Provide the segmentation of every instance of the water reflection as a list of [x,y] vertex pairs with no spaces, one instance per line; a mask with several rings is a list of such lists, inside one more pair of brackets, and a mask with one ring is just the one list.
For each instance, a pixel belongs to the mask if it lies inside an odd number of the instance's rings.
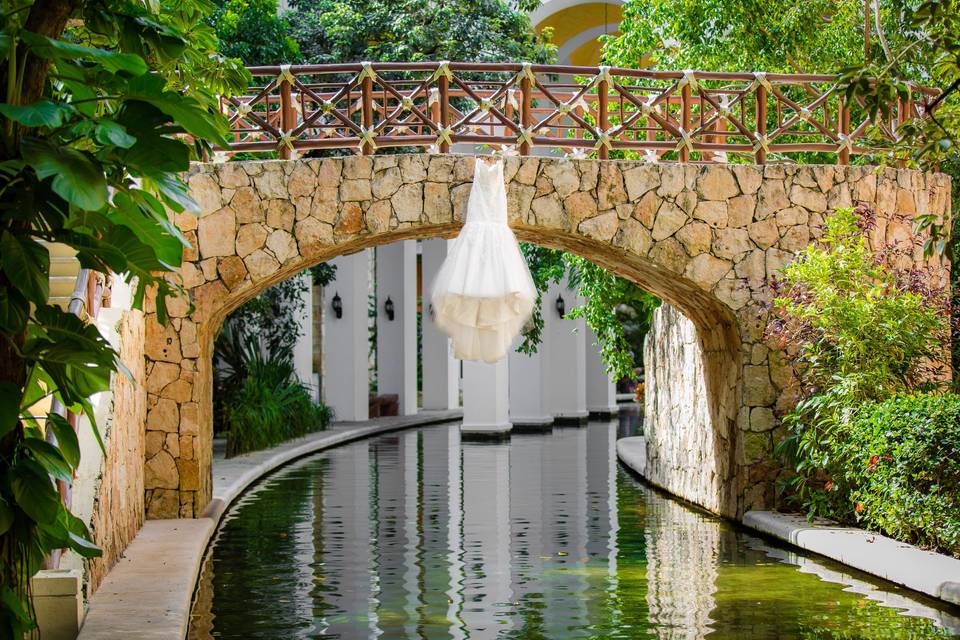
[[801,555],[786,552],[647,489],[615,464],[614,445],[621,424],[617,421],[535,435],[515,434],[509,444],[461,443],[457,424],[399,433],[351,444],[300,462],[271,477],[233,506],[208,556],[194,608],[190,638],[260,638],[629,638],[649,636],[666,639],[710,638],[920,638],[945,636],[956,621],[949,612]]

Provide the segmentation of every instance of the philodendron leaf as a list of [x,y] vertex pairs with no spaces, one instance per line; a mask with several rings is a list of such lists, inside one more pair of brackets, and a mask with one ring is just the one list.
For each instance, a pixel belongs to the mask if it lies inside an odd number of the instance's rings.
[[35,438],[28,437],[22,441],[25,448],[29,450],[37,462],[52,476],[58,479],[68,482],[72,482],[72,469],[58,449],[46,441]]
[[19,417],[19,411],[21,391],[19,386],[9,382],[0,382],[0,438],[16,427]]
[[125,127],[119,123],[109,120],[104,120],[97,124],[95,130],[95,136],[98,142],[105,145],[109,144],[126,149],[131,147],[137,142],[136,138],[128,133]]
[[21,148],[24,158],[42,180],[53,176],[52,188],[55,192],[73,205],[85,210],[97,210],[103,207],[108,197],[107,184],[102,169],[91,157],[80,151],[66,147],[58,146],[47,141],[29,137],[22,140]]
[[0,104],[0,113],[7,117],[27,127],[59,127],[73,112],[73,108],[66,104],[58,104],[48,100],[44,99],[27,105]]
[[31,302],[37,305],[46,304],[49,294],[49,253],[46,248],[28,237],[18,236],[4,230],[0,236],[0,265],[13,287],[17,289]]
[[0,535],[4,534],[9,530],[13,523],[14,519],[14,511],[2,496],[0,496]]
[[78,467],[80,459],[80,448],[77,434],[72,425],[64,417],[57,414],[52,413],[48,415],[47,427],[52,429],[60,452],[67,463],[74,469]]
[[136,76],[144,74],[148,71],[147,63],[138,55],[84,46],[50,38],[23,30],[20,33],[22,39],[38,57],[51,58],[81,59],[99,63],[102,68],[112,73],[124,72]]
[[51,524],[56,520],[60,505],[60,497],[43,468],[29,460],[21,460],[10,472],[11,486],[17,505],[32,519],[38,523]]

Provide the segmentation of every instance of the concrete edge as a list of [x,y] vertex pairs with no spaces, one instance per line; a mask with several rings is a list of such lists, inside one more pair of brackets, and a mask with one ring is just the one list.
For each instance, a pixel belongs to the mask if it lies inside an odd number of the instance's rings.
[[[750,511],[745,514],[741,522],[744,526],[802,549],[825,557],[866,573],[954,605],[960,605],[960,559],[929,551],[857,528],[844,526],[825,520],[810,522],[803,516],[769,511]],[[617,457],[627,468],[644,477],[646,444],[643,435],[619,439],[616,444]]]
[[330,429],[320,432],[326,436],[309,440],[300,445],[283,450],[279,444],[277,452],[262,461],[242,475],[222,491],[215,491],[210,503],[200,517],[209,517],[219,523],[225,512],[234,501],[255,482],[279,468],[295,460],[332,447],[392,431],[456,421],[462,419],[462,411],[454,410],[431,415],[426,413],[403,416],[396,420],[380,425],[361,426],[337,432]]
[[857,528],[844,526],[825,520],[810,522],[803,516],[769,511],[749,511],[744,516],[742,522],[745,526],[803,549],[826,557],[864,572],[954,605],[960,605],[960,559],[926,550]]
[[[194,595],[208,547],[227,509],[245,491],[258,480],[297,459],[354,441],[385,433],[461,420],[462,411],[449,411],[409,416],[380,425],[359,426],[338,431],[327,430],[318,432],[308,442],[274,453],[243,474],[213,498],[201,516],[193,519],[148,520],[126,550],[122,562],[113,567],[87,605],[87,611],[76,640],[105,640],[121,637],[136,637],[143,640],[186,638]],[[159,556],[166,555],[150,543],[151,538],[175,545],[178,562],[159,561],[168,576],[158,575],[148,563],[157,564]],[[133,604],[126,600],[133,593]],[[146,578],[151,584],[143,585]]]

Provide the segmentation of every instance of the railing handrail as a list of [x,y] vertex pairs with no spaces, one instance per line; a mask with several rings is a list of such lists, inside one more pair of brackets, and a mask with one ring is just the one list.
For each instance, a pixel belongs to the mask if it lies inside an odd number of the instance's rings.
[[887,121],[873,123],[859,104],[846,104],[833,74],[811,74],[640,69],[500,62],[358,62],[312,65],[273,65],[248,68],[254,78],[268,78],[251,87],[250,95],[234,96],[221,101],[235,137],[228,151],[278,152],[281,158],[312,149],[355,149],[368,155],[380,147],[423,147],[446,153],[456,143],[487,145],[524,155],[544,146],[577,156],[589,148],[605,159],[613,149],[643,151],[647,159],[712,162],[726,161],[726,153],[746,154],[763,164],[771,153],[832,152],[843,165],[852,156],[873,150],[865,142],[867,129],[875,124],[884,138],[896,141],[900,124],[923,115],[922,102],[938,90],[911,85],[909,98],[899,100],[895,115]]

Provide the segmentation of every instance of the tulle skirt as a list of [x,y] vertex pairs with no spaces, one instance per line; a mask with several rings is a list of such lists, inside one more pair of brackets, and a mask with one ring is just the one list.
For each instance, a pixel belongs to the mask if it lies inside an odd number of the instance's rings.
[[467,221],[458,237],[451,242],[447,256],[435,279],[431,295],[434,323],[452,338],[456,358],[492,363],[502,359],[531,315],[536,297],[536,290],[514,234],[505,223],[482,221],[473,222]]

